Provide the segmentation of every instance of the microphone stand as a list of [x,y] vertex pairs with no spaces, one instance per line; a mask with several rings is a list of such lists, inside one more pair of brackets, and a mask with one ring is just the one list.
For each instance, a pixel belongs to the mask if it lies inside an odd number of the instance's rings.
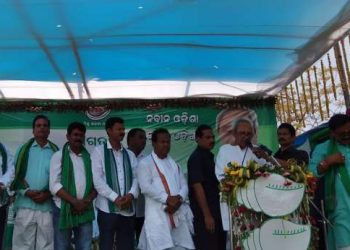
[[276,160],[278,159],[274,158],[275,157],[271,155],[270,154],[269,159],[273,161],[274,162],[270,162],[272,163],[279,167],[281,167],[281,164]]
[[231,206],[231,197],[229,197],[228,200],[228,204],[229,220],[229,227],[230,233],[229,231],[230,243],[231,249],[234,249],[234,245],[233,228],[233,223],[232,219],[233,219],[232,215]]
[[324,238],[325,249],[328,250],[327,232],[327,225],[332,228],[334,228],[334,226],[327,218],[325,212],[324,206],[324,202],[325,201],[321,200],[321,210],[317,207],[315,203],[310,199],[308,199],[308,200],[312,206],[313,206],[316,211],[317,212],[318,212],[322,219],[321,221],[323,226],[323,230]]
[[[324,219],[326,218],[324,206],[324,202],[325,201],[321,200],[321,208],[323,220],[322,221],[323,227],[324,241],[325,245],[325,249],[328,250],[327,233],[327,221]],[[331,225],[331,224],[329,221],[328,223]]]
[[[249,148],[251,147],[249,146],[248,144],[245,150],[245,151],[241,164],[243,166],[246,156],[248,149]],[[251,142],[250,145],[252,145]]]

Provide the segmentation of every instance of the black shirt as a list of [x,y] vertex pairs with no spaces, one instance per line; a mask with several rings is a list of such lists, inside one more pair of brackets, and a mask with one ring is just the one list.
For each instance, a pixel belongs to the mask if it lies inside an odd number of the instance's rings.
[[220,218],[220,206],[219,187],[219,183],[216,177],[215,172],[215,167],[214,154],[208,150],[198,147],[197,147],[190,157],[187,164],[188,170],[188,177],[189,195],[190,205],[193,213],[195,217],[203,214],[195,197],[195,194],[192,185],[198,183],[202,184],[209,208],[214,218]]
[[307,165],[309,161],[309,157],[307,152],[302,150],[298,150],[293,146],[291,146],[284,150],[283,150],[280,148],[274,155],[275,158],[287,161],[287,160],[292,159],[296,160],[298,164],[303,164],[303,162]]

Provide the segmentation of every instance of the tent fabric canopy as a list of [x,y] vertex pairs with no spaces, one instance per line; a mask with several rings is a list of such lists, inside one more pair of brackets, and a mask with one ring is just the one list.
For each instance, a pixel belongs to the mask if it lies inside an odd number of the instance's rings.
[[210,0],[103,0],[99,1],[87,0],[0,0],[0,96],[4,99],[78,99],[95,98],[171,98],[211,96],[221,97],[252,95],[261,96],[274,95],[284,86],[294,79],[328,50],[338,39],[347,34],[350,27],[350,2],[343,0],[334,1],[324,0],[295,1],[257,0],[243,1],[221,0],[216,1]]

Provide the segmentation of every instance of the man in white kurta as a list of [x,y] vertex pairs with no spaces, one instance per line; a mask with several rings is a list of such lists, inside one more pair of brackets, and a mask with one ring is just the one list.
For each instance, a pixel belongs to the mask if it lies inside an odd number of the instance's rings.
[[[251,149],[251,140],[253,136],[253,129],[251,124],[249,120],[242,119],[238,120],[233,129],[233,131],[235,138],[235,145],[228,144],[222,145],[219,150],[216,160],[215,172],[218,179],[220,182],[224,177],[224,167],[230,162],[234,161],[243,166],[245,166],[248,161],[252,160],[256,161],[259,165],[264,165],[268,162],[263,158],[258,158],[256,154],[266,157],[266,155],[256,149]],[[225,231],[229,230],[228,212],[228,208],[226,203],[221,203],[221,212],[223,223],[223,227]]]
[[194,249],[194,246],[191,235],[193,228],[192,222],[193,216],[188,204],[184,202],[187,198],[188,192],[188,185],[180,168],[172,158],[168,154],[170,150],[170,133],[165,129],[158,129],[153,132],[152,136],[153,152],[142,160],[139,164],[137,171],[137,176],[142,193],[145,195],[145,222],[140,236],[139,249],[144,250],[183,249]]

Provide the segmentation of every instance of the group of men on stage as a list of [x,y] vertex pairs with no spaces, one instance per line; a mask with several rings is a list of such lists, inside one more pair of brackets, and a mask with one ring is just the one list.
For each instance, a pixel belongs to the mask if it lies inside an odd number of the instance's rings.
[[[216,160],[212,151],[214,144],[214,135],[210,126],[201,125],[196,129],[195,136],[197,147],[188,160],[188,180],[186,180],[180,167],[169,154],[171,146],[171,136],[167,129],[159,128],[152,132],[152,141],[153,151],[147,156],[142,153],[146,143],[146,135],[144,130],[137,128],[130,130],[127,137],[128,149],[122,144],[125,134],[124,120],[113,116],[106,121],[105,127],[108,138],[107,142],[96,147],[90,155],[84,146],[86,127],[81,122],[72,122],[67,129],[67,142],[60,151],[53,142],[48,140],[50,129],[50,121],[46,116],[40,115],[33,119],[33,137],[20,147],[13,158],[4,145],[0,144],[0,160],[1,166],[0,186],[2,194],[6,187],[16,192],[14,207],[16,214],[13,236],[13,249],[56,249],[70,249],[72,242],[76,249],[91,249],[92,239],[92,222],[95,218],[95,207],[97,211],[97,221],[99,228],[99,245],[101,250],[111,250],[115,244],[118,250],[128,250],[135,249],[135,229],[138,240],[138,248],[142,250],[175,249],[221,250],[226,249],[226,232],[228,228],[224,219],[227,212],[220,203],[219,182],[223,177],[223,169],[230,162],[235,161],[244,166],[248,160],[254,160],[260,164],[277,164],[284,167],[289,159],[294,159],[300,164],[308,164],[308,154],[294,148],[295,130],[290,124],[282,123],[277,130],[280,147],[273,158],[260,147],[252,146],[253,126],[248,119],[239,119],[235,122],[232,132],[235,139],[233,143],[221,145]],[[350,224],[348,219],[350,214],[350,179],[348,175],[350,156],[350,117],[345,115],[335,115],[330,120],[331,139],[316,148],[311,160],[310,169],[318,176],[326,176],[326,206],[333,226],[330,234],[338,249],[350,249]],[[0,210],[1,230],[3,230],[6,218],[6,208],[2,206]]]
[[[84,146],[86,126],[79,122],[72,122],[67,129],[67,141],[61,150],[52,142],[48,140],[50,132],[50,121],[46,116],[40,115],[33,119],[33,137],[17,149],[15,159],[1,143],[1,192],[6,192],[6,188],[16,192],[14,207],[16,213],[12,244],[12,248],[22,250],[70,249],[73,243],[78,250],[91,250],[92,242],[92,223],[95,218],[95,207],[97,211],[97,221],[99,229],[99,250],[110,250],[114,248],[120,250],[128,250],[135,249],[135,230],[139,237],[139,249],[195,249],[192,238],[193,228],[193,216],[187,200],[188,196],[188,185],[181,169],[168,154],[170,150],[170,133],[165,129],[156,129],[152,134],[153,151],[149,156],[143,156],[142,152],[146,143],[145,131],[138,128],[130,130],[127,139],[129,148],[124,147],[121,143],[125,135],[124,119],[117,117],[107,119],[105,127],[108,138],[107,142],[96,147],[90,155]],[[1,225],[3,229],[6,219],[6,207],[1,209],[3,220]],[[139,201],[135,207],[135,200]]]

